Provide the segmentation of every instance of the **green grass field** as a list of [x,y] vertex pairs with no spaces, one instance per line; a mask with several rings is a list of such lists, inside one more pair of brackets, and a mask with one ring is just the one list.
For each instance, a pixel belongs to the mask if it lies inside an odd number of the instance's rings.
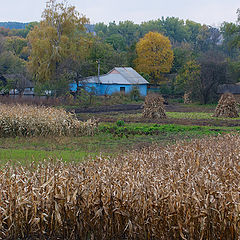
[[0,161],[2,165],[9,161],[13,163],[19,162],[26,164],[35,161],[41,161],[45,159],[61,159],[66,162],[79,161],[83,161],[100,154],[111,155],[122,153],[132,149],[138,149],[155,144],[160,145],[172,144],[178,140],[186,140],[208,136],[216,135],[233,131],[236,132],[240,132],[240,127],[231,128],[227,127],[195,126],[187,126],[171,124],[166,124],[162,125],[156,124],[146,124],[138,123],[124,124],[124,126],[117,126],[116,123],[100,124],[99,130],[101,131],[97,135],[84,137],[73,137],[43,138],[39,137],[31,138],[22,137],[10,138],[0,138]]
[[1,164],[4,164],[10,161],[13,163],[21,162],[24,165],[34,161],[34,162],[38,162],[44,160],[56,159],[60,159],[64,161],[78,162],[88,158],[97,155],[92,153],[88,153],[84,151],[72,151],[68,150],[56,151],[47,151],[41,150],[23,149],[25,150],[19,149],[1,149],[0,152],[0,158]]
[[199,112],[166,112],[167,117],[171,118],[182,119],[213,119],[218,120],[216,119],[223,120],[240,120],[240,117],[236,118],[225,118],[213,117],[213,113]]

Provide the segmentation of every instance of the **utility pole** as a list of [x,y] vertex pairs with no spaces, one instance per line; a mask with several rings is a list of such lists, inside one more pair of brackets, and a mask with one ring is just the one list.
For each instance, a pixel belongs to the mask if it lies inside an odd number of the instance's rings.
[[98,66],[98,83],[100,83],[100,59],[97,60]]
[[99,59],[96,61],[98,65],[98,82],[96,90],[97,96],[99,91],[100,94],[100,59]]

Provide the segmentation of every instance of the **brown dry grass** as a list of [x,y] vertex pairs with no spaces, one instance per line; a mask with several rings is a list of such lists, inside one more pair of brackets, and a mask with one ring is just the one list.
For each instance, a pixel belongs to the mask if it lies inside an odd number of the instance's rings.
[[135,151],[112,159],[99,157],[95,160],[76,165],[72,164],[65,165],[61,162],[38,165],[27,168],[7,166],[0,171],[0,219],[0,237],[6,239],[25,239],[29,237],[35,239],[153,239],[239,239],[240,231],[240,135],[226,135],[215,138],[198,140],[187,142],[179,142],[175,145],[162,148],[154,147],[140,151]]
[[74,114],[66,112],[64,109],[59,109],[51,107],[35,106],[21,105],[17,104],[10,105],[0,104],[0,137],[19,136],[65,136],[70,135],[77,136],[88,135],[92,135],[96,132],[97,126],[97,122],[94,120],[89,120],[86,122],[82,122],[78,120]]
[[0,103],[5,104],[19,104],[28,105],[43,106],[41,105],[48,106],[59,106],[65,104],[69,104],[68,101],[68,99],[51,97],[29,96],[23,96],[15,95],[17,96],[10,95],[12,96],[0,96]]

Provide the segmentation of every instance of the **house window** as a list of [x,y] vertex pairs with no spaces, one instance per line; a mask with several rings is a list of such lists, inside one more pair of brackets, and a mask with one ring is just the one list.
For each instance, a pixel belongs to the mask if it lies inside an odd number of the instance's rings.
[[125,93],[125,87],[120,87],[120,91],[121,93]]

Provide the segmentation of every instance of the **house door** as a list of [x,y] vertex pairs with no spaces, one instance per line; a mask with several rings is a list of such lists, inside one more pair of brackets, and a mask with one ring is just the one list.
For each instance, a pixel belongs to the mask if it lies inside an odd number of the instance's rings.
[[121,93],[125,93],[125,87],[120,87],[120,91]]

